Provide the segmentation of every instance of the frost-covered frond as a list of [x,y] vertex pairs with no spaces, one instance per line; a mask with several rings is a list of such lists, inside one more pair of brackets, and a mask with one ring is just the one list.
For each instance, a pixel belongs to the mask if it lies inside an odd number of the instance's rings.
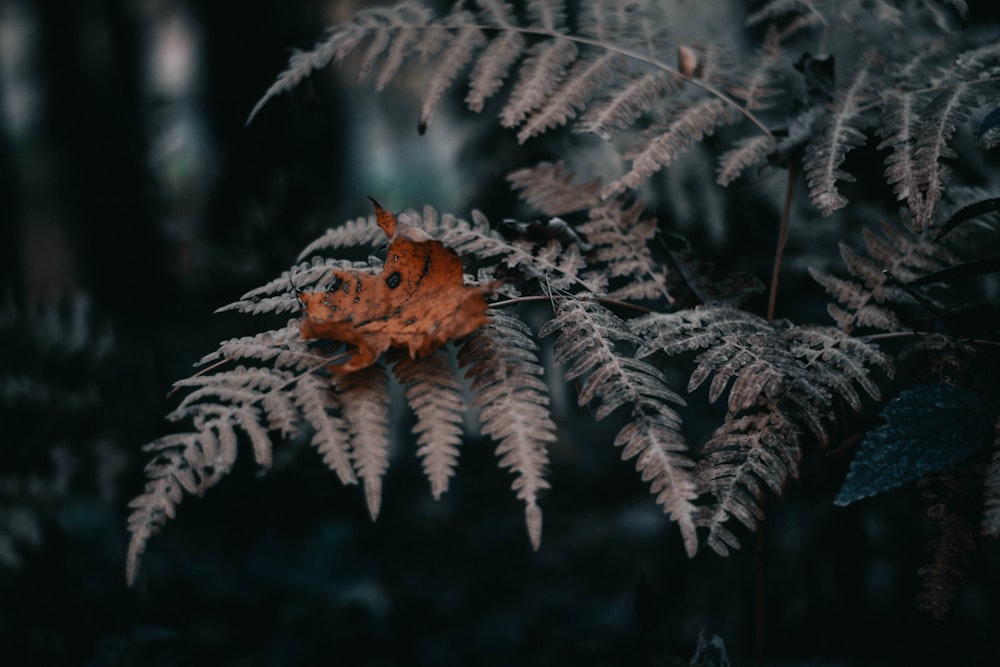
[[479,408],[482,431],[496,441],[500,466],[511,470],[515,477],[512,487],[524,503],[527,528],[532,546],[538,550],[541,540],[542,514],[538,504],[541,493],[550,486],[544,475],[548,462],[547,445],[556,440],[555,426],[550,415],[548,389],[542,377],[543,369],[537,358],[537,346],[532,339],[528,327],[516,317],[495,310],[490,312],[490,322],[470,336],[460,350],[459,361],[471,383],[473,406]]
[[380,509],[382,494],[382,479],[388,467],[389,440],[388,419],[388,392],[387,377],[383,366],[377,364],[337,379],[336,386],[337,398],[342,406],[342,415],[349,437],[351,462],[356,473],[363,483],[369,513],[373,519],[377,518]]
[[874,54],[864,54],[863,63],[856,71],[849,87],[842,93],[834,112],[825,116],[817,133],[807,145],[804,163],[804,171],[809,188],[810,198],[826,217],[849,202],[835,187],[838,180],[853,182],[855,177],[839,168],[849,151],[865,142],[866,136],[863,131],[867,118],[861,114],[870,87],[869,69],[873,63]]
[[675,112],[669,120],[656,124],[642,134],[637,142],[623,155],[624,159],[631,162],[631,170],[620,179],[606,186],[602,193],[605,198],[639,187],[647,178],[663,167],[669,166],[681,152],[685,151],[708,135],[713,133],[717,126],[735,123],[740,117],[733,107],[714,97],[708,97]]
[[544,162],[532,167],[511,172],[507,177],[513,188],[520,191],[520,198],[524,201],[545,214],[551,216],[558,216],[588,209],[599,204],[600,179],[595,179],[585,183],[574,183],[574,172],[565,171],[562,161],[555,163]]
[[885,270],[901,281],[907,282],[942,269],[954,262],[954,256],[946,249],[922,236],[916,237],[884,222],[879,235],[868,227],[863,230],[868,257],[861,256],[845,244],[840,244],[840,254],[853,279],[841,279],[810,268],[810,275],[828,291],[840,304],[828,304],[828,311],[841,329],[849,333],[858,327],[871,328],[886,331],[897,331],[903,328],[895,305],[913,303],[913,297],[890,281]]
[[467,409],[462,394],[462,388],[444,352],[437,350],[429,356],[418,360],[404,358],[393,366],[394,376],[406,387],[405,396],[417,420],[412,430],[417,437],[418,448],[417,453],[422,458],[424,472],[430,483],[433,497],[438,500],[447,489],[450,477],[455,473],[463,431],[463,418]]
[[602,419],[622,406],[629,408],[629,419],[615,440],[615,445],[623,448],[622,459],[636,458],[636,469],[650,485],[664,511],[678,524],[688,555],[693,556],[698,548],[695,527],[696,508],[692,502],[698,495],[689,470],[694,464],[684,453],[687,449],[680,431],[680,417],[672,406],[685,404],[683,399],[668,388],[666,377],[651,364],[618,351],[619,344],[633,350],[639,339],[622,320],[602,306],[590,300],[567,299],[559,302],[555,318],[544,325],[539,334],[545,336],[558,332],[554,348],[556,360],[568,381],[586,378],[578,390],[578,405],[596,405],[596,419]]

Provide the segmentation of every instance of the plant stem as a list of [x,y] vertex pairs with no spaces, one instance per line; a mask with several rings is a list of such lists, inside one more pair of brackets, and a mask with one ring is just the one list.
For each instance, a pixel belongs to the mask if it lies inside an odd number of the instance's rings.
[[791,160],[789,163],[786,189],[779,229],[771,280],[767,313],[767,320],[773,320],[775,316],[778,285],[783,253],[787,240],[791,206],[795,183],[799,170],[799,164],[797,160]]

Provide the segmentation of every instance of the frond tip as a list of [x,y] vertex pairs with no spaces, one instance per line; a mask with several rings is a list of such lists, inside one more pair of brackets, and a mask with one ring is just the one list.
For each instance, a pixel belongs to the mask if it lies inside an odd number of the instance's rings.
[[549,413],[548,387],[542,378],[543,370],[537,359],[537,347],[530,336],[530,330],[516,317],[491,310],[489,323],[469,337],[459,352],[459,361],[471,382],[473,405],[481,410],[480,417],[483,432],[498,442],[496,451],[501,467],[510,468],[515,477],[512,487],[518,498],[524,502],[527,527],[532,547],[537,550],[541,542],[542,516],[538,503],[541,492],[550,487],[544,475],[548,462],[547,445],[556,440],[555,425]]

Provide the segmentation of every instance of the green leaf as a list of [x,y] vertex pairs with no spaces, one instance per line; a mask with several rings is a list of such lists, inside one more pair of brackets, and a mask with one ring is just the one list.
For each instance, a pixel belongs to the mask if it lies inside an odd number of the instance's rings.
[[926,384],[904,390],[884,407],[880,415],[885,422],[868,433],[858,449],[845,481],[834,501],[836,505],[848,505],[860,499],[892,489],[935,472],[947,469],[961,462],[989,441],[993,419],[991,413],[975,393],[967,389],[937,384]]

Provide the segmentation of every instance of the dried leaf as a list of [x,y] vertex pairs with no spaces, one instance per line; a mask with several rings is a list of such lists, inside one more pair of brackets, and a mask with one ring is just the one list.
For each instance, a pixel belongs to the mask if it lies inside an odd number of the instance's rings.
[[485,296],[494,286],[464,286],[462,265],[456,253],[417,228],[397,221],[395,216],[373,200],[378,224],[389,239],[385,265],[379,273],[362,270],[332,270],[333,286],[329,291],[303,292],[298,295],[304,310],[300,326],[302,338],[331,340],[353,346],[356,354],[344,364],[331,366],[332,372],[349,373],[371,366],[381,354],[391,347],[407,349],[412,359],[425,356],[448,341],[471,333],[487,322]]

